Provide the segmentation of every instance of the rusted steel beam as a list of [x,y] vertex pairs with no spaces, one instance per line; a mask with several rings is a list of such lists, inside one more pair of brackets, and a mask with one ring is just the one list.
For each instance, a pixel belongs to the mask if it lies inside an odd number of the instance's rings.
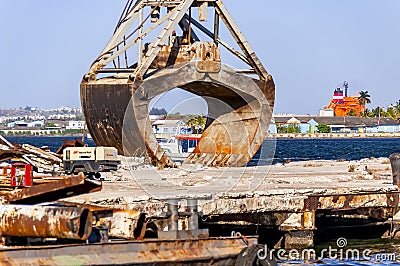
[[293,213],[289,214],[288,218],[281,224],[279,225],[279,229],[282,231],[288,231],[309,230],[314,230],[316,229],[315,222],[315,211],[311,211],[309,212]]
[[91,232],[92,222],[92,214],[88,209],[84,208],[57,207],[49,206],[14,205],[2,205],[0,208],[0,235],[3,236],[30,237],[39,237],[43,238],[52,237],[63,239],[69,239],[86,240],[89,236]]
[[93,192],[101,190],[101,182],[86,179],[84,175],[81,173],[77,175],[64,176],[50,182],[43,183],[39,184],[35,184],[31,187],[23,188],[16,189],[11,191],[0,191],[0,197],[4,199],[5,202],[10,203],[24,203],[24,202],[32,204],[51,201],[60,199],[66,197],[86,193]]
[[269,75],[268,73],[244,36],[236,23],[230,15],[228,11],[220,0],[216,1],[215,9],[222,21],[223,21],[233,37],[234,37],[237,43],[244,53],[252,66],[262,80],[267,80]]
[[219,19],[218,13],[216,13],[215,16],[215,20],[214,33],[213,33],[193,18],[189,18],[189,16],[185,14],[185,19],[189,20],[195,26],[199,29],[209,37],[213,39],[216,44],[220,44],[245,63],[249,65],[251,65],[250,64],[247,58],[234,48],[231,46],[226,42],[218,37]]
[[161,32],[156,39],[151,45],[149,50],[143,57],[141,63],[135,71],[133,75],[140,80],[141,80],[160,50],[163,44],[172,33],[174,29],[182,19],[188,9],[192,4],[195,0],[184,0],[170,12],[171,18],[167,21],[167,25],[163,27]]
[[146,227],[145,221],[146,217],[144,213],[139,212],[131,210],[112,210],[112,212],[105,213],[105,214],[100,211],[94,214],[98,219],[96,225],[99,226],[107,226],[108,230],[108,236],[112,238],[133,239],[139,240],[143,239]]
[[133,210],[127,210],[101,206],[89,204],[81,204],[72,202],[64,201],[57,201],[56,204],[63,207],[84,208],[88,209],[92,212],[95,221],[94,226],[99,226],[108,228],[108,237],[112,238],[129,239],[142,239],[144,235],[146,227],[146,215],[145,213]]
[[157,265],[183,264],[198,265],[235,265],[236,259],[240,252],[249,245],[253,245],[257,244],[257,237],[226,237],[188,240],[176,240],[170,241],[164,240],[122,241],[107,243],[84,245],[67,245],[39,247],[20,248],[0,250],[0,264],[9,265],[108,265],[142,265],[146,264]]
[[340,210],[344,210],[361,208],[372,207],[370,208],[387,207],[397,207],[399,203],[399,192],[388,192],[390,193],[368,194],[355,194],[343,195],[321,196],[311,196],[304,200],[304,211],[313,210],[321,210],[325,209]]

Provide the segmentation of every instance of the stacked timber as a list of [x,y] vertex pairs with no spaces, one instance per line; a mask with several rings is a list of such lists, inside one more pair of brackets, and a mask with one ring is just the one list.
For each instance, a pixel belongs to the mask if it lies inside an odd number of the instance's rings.
[[52,152],[41,149],[28,144],[19,145],[17,144],[12,144],[4,138],[0,136],[0,163],[12,161],[19,161],[23,163],[32,165],[36,172],[43,173],[51,173],[58,172],[62,165],[62,159],[56,154]]

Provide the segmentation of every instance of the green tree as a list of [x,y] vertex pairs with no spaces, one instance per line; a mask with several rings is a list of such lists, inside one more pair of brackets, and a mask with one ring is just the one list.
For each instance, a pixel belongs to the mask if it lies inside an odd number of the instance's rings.
[[44,126],[45,128],[52,127],[56,127],[56,125],[55,124],[50,122],[46,122]]
[[298,125],[289,125],[287,129],[287,133],[300,133],[300,126]]
[[399,113],[400,113],[400,100],[398,100],[394,106],[395,110]]
[[317,125],[317,128],[320,133],[329,133],[331,129],[328,125],[324,124],[321,124]]
[[382,107],[378,106],[377,107],[372,109],[373,117],[383,117],[383,114],[385,110]]
[[357,116],[357,112],[353,109],[352,109],[346,114],[349,116]]
[[395,115],[394,119],[399,120],[400,122],[400,100],[398,100],[393,107]]
[[186,126],[192,129],[192,132],[196,131],[195,130],[196,120],[194,115],[189,115],[186,120],[185,123]]
[[368,117],[366,118],[370,117],[373,117],[374,115],[372,111],[367,108],[366,108],[364,112],[362,114],[363,117]]
[[205,127],[206,123],[206,118],[200,115],[199,115],[194,119],[196,119],[196,123],[197,131],[198,134],[202,133]]
[[286,125],[277,125],[277,132],[280,133],[300,133],[300,126],[293,124],[289,124],[291,125],[284,124]]
[[389,106],[391,107],[388,107],[384,113],[384,117],[395,119],[396,119],[396,112],[394,107],[393,106]]
[[363,108],[363,113],[365,112],[366,108],[366,104],[371,103],[370,96],[368,93],[368,91],[360,91],[360,97],[359,95],[358,100],[360,104]]
[[200,115],[197,116],[193,115],[189,115],[186,120],[185,123],[186,126],[190,128],[191,128],[193,133],[197,134],[201,133],[204,129],[206,122],[206,118]]
[[277,133],[287,133],[287,127],[286,126],[277,124]]

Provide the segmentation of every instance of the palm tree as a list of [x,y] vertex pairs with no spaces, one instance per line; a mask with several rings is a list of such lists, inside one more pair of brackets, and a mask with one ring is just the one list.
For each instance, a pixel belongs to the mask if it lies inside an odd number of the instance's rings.
[[199,115],[194,119],[196,119],[196,123],[198,128],[197,131],[198,134],[202,133],[206,124],[206,118],[201,115]]
[[389,106],[388,108],[387,106],[386,113],[385,111],[384,116],[389,118],[396,119],[396,112],[394,107],[393,106]]
[[371,103],[370,96],[368,93],[368,91],[360,91],[360,97],[359,95],[358,100],[360,104],[363,108],[363,113],[364,113],[366,109],[366,105],[367,103]]
[[197,123],[196,124],[196,120],[194,116],[193,115],[189,115],[188,118],[187,118],[185,123],[187,127],[191,128],[193,133],[194,133],[195,127]]
[[197,116],[193,115],[189,115],[186,120],[185,125],[190,128],[191,128],[193,133],[198,134],[202,133],[202,132],[204,129],[206,122],[206,118],[200,115]]
[[395,115],[395,119],[397,120],[400,120],[400,100],[398,100],[393,107]]
[[385,111],[382,107],[378,106],[374,109],[372,109],[373,116],[376,117],[384,117],[384,113]]
[[368,118],[369,117],[373,117],[374,115],[374,113],[370,110],[367,108],[366,108],[362,115],[364,117]]
[[400,100],[398,100],[395,105],[395,109],[399,112],[400,112]]

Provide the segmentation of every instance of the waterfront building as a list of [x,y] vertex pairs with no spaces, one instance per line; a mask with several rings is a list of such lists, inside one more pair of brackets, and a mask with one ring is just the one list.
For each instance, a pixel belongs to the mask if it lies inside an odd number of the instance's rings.
[[334,116],[334,110],[331,108],[323,108],[325,109],[321,109],[320,112],[320,116],[327,116],[331,117]]
[[44,122],[43,120],[33,121],[28,122],[22,121],[15,121],[8,123],[7,122],[7,127],[11,128],[18,127],[25,127],[29,128],[36,127],[42,127],[44,126]]
[[271,120],[271,124],[270,122],[269,127],[267,133],[270,134],[277,134],[277,126],[274,118],[272,116]]
[[187,132],[187,130],[185,126],[185,122],[181,120],[176,120],[162,119],[158,120],[157,120],[152,123],[153,132],[156,134],[170,134],[174,135],[179,134],[187,134],[192,132]]
[[68,126],[67,124],[66,129],[84,129],[85,127],[85,121],[68,121]]
[[371,133],[391,133],[400,132],[400,123],[390,118],[364,118],[353,116],[299,116],[293,115],[295,116],[274,116],[272,122],[275,122],[275,128],[295,126],[298,128],[298,133],[313,133],[317,131],[317,125],[324,124],[329,126],[332,133],[364,133],[362,132]]
[[321,116],[332,116],[332,110],[335,117],[336,116],[342,116],[340,117],[348,116],[351,112],[356,116],[361,116],[362,112],[364,111],[364,107],[360,104],[359,99],[359,95],[351,96],[347,96],[347,91],[344,95],[342,88],[335,88],[333,96],[328,106],[321,110],[320,113]]

